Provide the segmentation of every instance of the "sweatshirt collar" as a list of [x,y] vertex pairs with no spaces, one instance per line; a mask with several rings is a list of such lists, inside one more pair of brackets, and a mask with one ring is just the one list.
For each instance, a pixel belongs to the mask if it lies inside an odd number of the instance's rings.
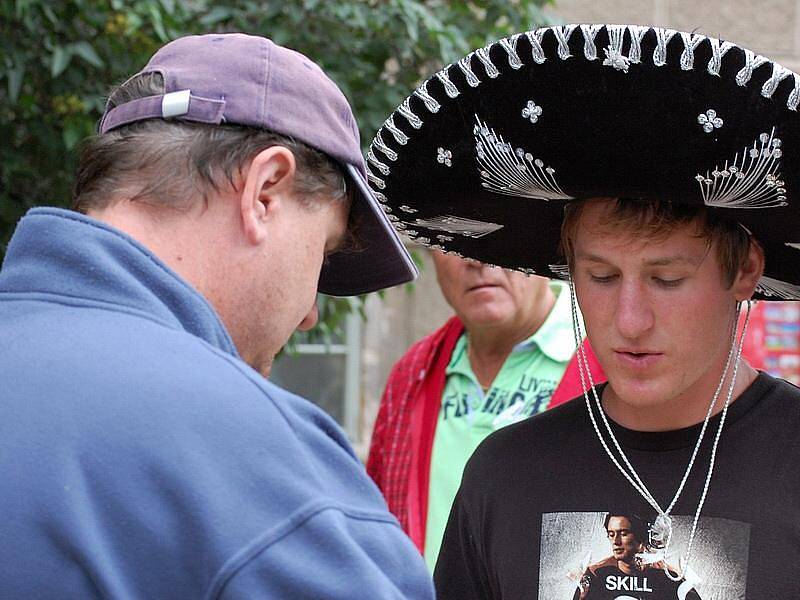
[[30,210],[20,222],[9,244],[0,274],[0,292],[44,294],[100,303],[112,307],[142,313],[171,327],[185,330],[223,351],[238,357],[233,341],[213,308],[201,294],[143,245],[125,233],[100,221],[73,211],[55,208],[35,208]]

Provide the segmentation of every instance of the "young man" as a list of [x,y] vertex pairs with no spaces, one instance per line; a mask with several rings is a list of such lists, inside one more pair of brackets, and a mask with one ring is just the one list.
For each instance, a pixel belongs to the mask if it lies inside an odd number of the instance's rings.
[[[589,341],[609,381],[599,387],[592,365],[582,364],[584,396],[490,435],[469,460],[447,526],[434,577],[439,598],[569,598],[581,593],[581,573],[608,555],[608,531],[599,525],[611,509],[647,521],[647,546],[635,559],[676,585],[655,586],[614,579],[592,587],[601,597],[658,600],[691,597],[744,598],[795,597],[798,589],[794,571],[775,566],[800,564],[800,440],[800,390],[751,368],[741,357],[749,299],[800,300],[800,236],[795,225],[800,219],[800,76],[733,44],[690,33],[644,26],[563,25],[522,34],[478,50],[430,79],[389,118],[372,145],[373,183],[399,224],[430,245],[504,267],[567,278],[573,291],[574,334],[580,340],[579,305]],[[737,316],[746,313],[737,333]]]
[[[444,529],[467,460],[480,442],[493,431],[571,399],[582,391],[574,352],[569,295],[563,283],[502,269],[434,250],[432,256],[440,290],[456,314],[439,329],[413,345],[393,367],[383,395],[372,438],[367,471],[382,491],[390,508],[424,556],[431,572],[435,566]],[[594,361],[596,376],[603,375]]]
[[2,499],[0,596],[10,598],[352,598],[361,594],[379,598],[432,598],[432,588],[422,560],[391,515],[336,424],[313,405],[266,382],[274,356],[295,328],[307,329],[316,323],[315,293],[356,294],[413,279],[414,268],[365,186],[357,129],[347,101],[337,87],[307,58],[261,37],[215,34],[182,38],[162,47],[143,70],[112,93],[97,136],[89,141],[81,159],[75,191],[76,212],[49,208],[32,209],[21,221],[8,248],[0,278],[0,377],[4,409],[0,430],[0,474],[7,484]]

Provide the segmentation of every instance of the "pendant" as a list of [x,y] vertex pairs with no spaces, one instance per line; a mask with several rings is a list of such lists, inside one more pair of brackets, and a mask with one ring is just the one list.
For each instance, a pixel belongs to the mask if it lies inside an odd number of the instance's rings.
[[667,548],[670,542],[672,534],[672,520],[666,513],[659,513],[654,522],[649,526],[649,541],[652,548],[658,549]]

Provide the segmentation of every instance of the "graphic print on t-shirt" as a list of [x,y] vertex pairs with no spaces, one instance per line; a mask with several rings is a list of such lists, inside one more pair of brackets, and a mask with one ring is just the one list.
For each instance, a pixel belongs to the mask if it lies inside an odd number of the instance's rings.
[[542,515],[542,523],[538,599],[544,600],[745,600],[750,528],[748,524],[728,519],[701,517],[694,540],[689,567],[682,577],[678,577],[674,567],[685,553],[692,523],[691,516],[673,516],[673,534],[666,560],[672,579],[665,572],[663,558],[651,544],[648,534],[648,525],[655,515],[641,516],[628,511],[619,513],[595,512],[550,513]]

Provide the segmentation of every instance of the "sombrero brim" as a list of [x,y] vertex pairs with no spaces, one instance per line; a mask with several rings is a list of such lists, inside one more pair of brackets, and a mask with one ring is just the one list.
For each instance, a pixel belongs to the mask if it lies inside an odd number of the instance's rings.
[[707,207],[745,225],[766,249],[766,272],[756,296],[765,299],[800,299],[800,232],[799,129],[800,77],[765,58],[733,44],[695,34],[639,26],[571,25],[541,29],[516,35],[476,51],[435,74],[403,102],[380,129],[368,152],[370,184],[396,227],[419,243],[504,267],[551,277],[564,276],[564,261],[557,251],[564,205],[571,200],[594,197],[654,198]]

